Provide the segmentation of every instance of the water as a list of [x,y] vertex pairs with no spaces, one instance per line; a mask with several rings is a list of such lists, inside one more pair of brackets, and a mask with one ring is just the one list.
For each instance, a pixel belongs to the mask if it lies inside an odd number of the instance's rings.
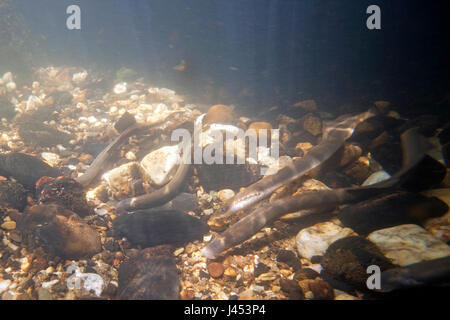
[[[66,274],[64,259],[74,260],[80,274],[96,274],[102,278],[93,298],[174,298],[223,299],[247,297],[268,299],[303,298],[334,298],[338,286],[322,273],[320,277],[332,284],[332,290],[307,289],[304,283],[289,292],[286,279],[301,281],[304,274],[325,269],[351,286],[341,290],[354,297],[361,291],[369,297],[387,298],[362,285],[362,279],[349,278],[329,262],[334,251],[324,252],[335,239],[356,235],[342,228],[350,228],[380,248],[382,270],[449,256],[448,214],[449,78],[448,5],[443,1],[379,1],[381,30],[369,30],[366,11],[373,1],[251,0],[92,1],[0,0],[0,218],[2,223],[0,253],[0,296],[37,299],[43,282],[52,298],[81,299],[90,291],[65,285],[65,278],[48,273],[41,281],[32,273],[50,268]],[[378,209],[375,195],[353,199],[350,208],[368,216],[364,228],[350,218],[339,222],[332,213],[345,214],[331,205],[321,209],[297,206],[291,211],[277,213],[277,207],[267,207],[274,218],[251,232],[245,225],[239,241],[216,262],[203,249],[219,234],[254,209],[304,193],[358,187],[379,177],[395,179],[402,168],[412,169],[411,177],[379,195],[383,212],[394,212],[386,217],[371,216]],[[190,231],[183,228],[177,214],[167,214],[167,233],[196,234],[196,240],[176,241],[138,251],[138,245],[115,235],[113,221],[124,212],[164,205],[180,193],[191,203],[183,208],[183,198],[176,198],[167,211],[184,211],[202,221]],[[227,164],[210,163],[223,157],[210,147],[218,132],[234,133],[254,129],[258,137],[265,131],[270,139],[257,150],[244,140],[230,149],[248,152]],[[421,243],[423,248],[402,258],[385,243],[390,234],[401,234],[405,243]],[[193,165],[178,166],[180,145],[170,137],[175,133],[193,147]],[[155,227],[151,221],[137,219],[126,231],[143,237]],[[340,116],[360,114],[370,109],[376,113],[365,121],[332,121]],[[153,279],[164,273],[171,274],[178,268],[180,282],[160,283]],[[36,280],[31,289],[12,285],[25,275]],[[200,127],[204,134],[196,141],[194,126],[202,113],[207,113]],[[448,280],[446,260],[433,267],[445,274],[438,282]],[[268,167],[274,178],[254,187]],[[290,182],[289,178],[307,166],[307,176]],[[211,148],[195,159],[198,143]],[[252,197],[238,201],[241,187]],[[136,279],[141,275],[145,278],[143,291]],[[314,238],[314,230],[327,234],[321,239]],[[412,224],[421,227],[400,229],[388,229]],[[80,15],[66,9],[75,4]],[[297,168],[293,171],[278,171],[284,166]],[[229,208],[245,208],[245,213],[237,213]],[[407,131],[410,137],[402,142],[401,135]],[[349,130],[345,138],[337,128]],[[74,221],[68,218],[74,211],[78,216]],[[295,212],[289,220],[281,215]],[[285,248],[280,259],[277,248]],[[158,297],[159,288],[168,289]],[[397,200],[402,208],[392,208]],[[8,268],[14,258],[19,262]],[[134,263],[140,268],[129,270]],[[413,271],[419,276],[420,266]]]

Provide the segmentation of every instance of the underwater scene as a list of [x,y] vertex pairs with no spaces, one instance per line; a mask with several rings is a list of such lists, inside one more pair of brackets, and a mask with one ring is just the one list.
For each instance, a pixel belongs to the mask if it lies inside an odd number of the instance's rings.
[[0,0],[0,300],[355,300],[426,299],[450,287],[450,76],[449,5],[446,1],[244,0]]

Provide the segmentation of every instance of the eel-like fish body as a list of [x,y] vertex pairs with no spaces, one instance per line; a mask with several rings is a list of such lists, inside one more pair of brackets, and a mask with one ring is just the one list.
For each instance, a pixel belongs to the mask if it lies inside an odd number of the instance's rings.
[[446,257],[425,261],[402,267],[389,269],[381,273],[381,287],[376,291],[383,292],[388,292],[399,289],[422,286],[441,285],[450,285],[450,256]]
[[210,244],[203,249],[202,254],[208,258],[213,259],[223,251],[248,239],[267,224],[285,214],[301,210],[303,215],[307,215],[313,213],[315,207],[320,207],[322,211],[326,208],[331,210],[337,206],[343,204],[353,203],[365,200],[371,197],[393,190],[398,187],[405,178],[408,172],[417,165],[424,156],[426,151],[426,145],[423,141],[423,137],[419,135],[416,129],[410,129],[401,135],[404,161],[402,169],[389,179],[370,186],[319,191],[306,192],[298,195],[284,198],[274,201],[271,205],[257,209],[234,224],[224,232],[213,240]]
[[283,168],[275,174],[267,176],[238,193],[230,200],[225,207],[225,213],[216,215],[213,219],[223,219],[231,215],[256,203],[269,196],[276,190],[282,186],[299,178],[331,157],[353,133],[358,124],[375,115],[371,110],[354,116],[341,117],[329,123],[324,130],[323,137],[323,141],[318,145],[309,150],[305,156],[295,161],[290,165]]

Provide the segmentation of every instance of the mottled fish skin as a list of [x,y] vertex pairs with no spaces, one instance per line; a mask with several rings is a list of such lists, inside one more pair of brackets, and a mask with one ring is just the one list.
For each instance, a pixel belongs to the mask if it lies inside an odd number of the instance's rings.
[[380,289],[375,290],[379,292],[389,292],[400,289],[422,286],[441,285],[450,285],[450,256],[441,258],[420,262],[405,267],[395,268],[387,270],[381,273],[381,284]]
[[341,204],[359,202],[380,194],[395,190],[401,183],[408,172],[418,164],[425,155],[428,146],[420,142],[424,138],[418,134],[416,129],[410,129],[401,135],[403,155],[406,160],[401,170],[389,179],[376,184],[364,187],[346,188],[302,193],[298,195],[280,199],[265,207],[257,209],[237,222],[220,235],[215,238],[210,244],[203,249],[202,254],[206,257],[212,259],[216,258],[220,253],[248,239],[267,224],[287,213],[302,210],[305,216],[314,213],[314,210],[307,210],[316,207],[332,209]]
[[370,110],[354,116],[341,117],[327,124],[323,131],[323,136],[324,140],[318,145],[309,150],[305,156],[295,161],[291,164],[285,167],[273,175],[267,176],[238,193],[230,200],[224,209],[225,213],[217,215],[212,219],[225,219],[238,211],[242,210],[254,204],[271,195],[275,190],[288,183],[297,179],[305,174],[312,169],[318,166],[331,157],[353,133],[358,124],[374,116],[374,112]]

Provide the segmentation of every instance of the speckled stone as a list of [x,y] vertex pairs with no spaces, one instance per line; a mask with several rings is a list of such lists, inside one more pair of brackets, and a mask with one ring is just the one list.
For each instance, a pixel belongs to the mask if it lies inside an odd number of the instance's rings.
[[367,238],[372,242],[377,245],[385,256],[390,259],[397,265],[404,266],[422,261],[445,257],[450,255],[450,248],[448,245],[436,238],[420,226],[409,224],[383,229],[370,233]]
[[179,154],[179,150],[178,146],[166,146],[152,152],[145,156],[141,161],[141,165],[146,175],[151,181],[151,182],[157,186],[161,186],[167,183],[172,177],[175,173],[177,166],[180,162],[181,159]]
[[355,234],[350,228],[342,228],[331,222],[324,222],[302,230],[296,235],[296,243],[299,254],[304,258],[310,259],[314,256],[320,256],[324,254],[330,244],[339,239],[347,237]]

